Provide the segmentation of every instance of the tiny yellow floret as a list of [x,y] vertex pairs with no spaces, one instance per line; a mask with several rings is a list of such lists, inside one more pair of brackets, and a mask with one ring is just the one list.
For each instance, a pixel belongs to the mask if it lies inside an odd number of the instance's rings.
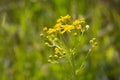
[[67,15],[63,17],[61,15],[61,19],[57,21],[67,22],[66,21],[71,19],[71,16],[69,15]]
[[55,58],[58,58],[58,55],[54,55]]
[[75,37],[77,34],[78,33],[74,33]]
[[55,48],[55,54],[58,54],[59,53],[59,49],[57,48]]
[[83,18],[81,18],[79,19],[80,23],[84,23],[85,21],[85,19]]
[[56,32],[56,30],[51,28],[46,32],[49,34]]
[[75,27],[77,28],[75,29],[80,30],[81,29],[81,25],[79,25]]
[[80,24],[80,21],[79,20],[75,20],[73,23],[74,26],[76,26]]
[[96,41],[96,38],[92,38],[93,41]]
[[42,33],[40,34],[41,38],[44,34]]
[[45,27],[44,26],[43,31],[47,31],[48,29],[49,28]]
[[57,23],[55,26],[55,30],[58,31],[62,30],[61,29],[62,25],[61,23]]
[[52,61],[53,60],[49,59],[48,62],[51,63]]
[[72,25],[64,25],[64,30],[61,32],[62,34],[66,32],[70,32],[73,28],[74,30],[74,26]]

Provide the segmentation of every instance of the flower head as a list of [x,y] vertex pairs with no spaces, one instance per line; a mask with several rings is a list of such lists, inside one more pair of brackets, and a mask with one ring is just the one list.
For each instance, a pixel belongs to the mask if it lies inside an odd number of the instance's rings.
[[55,48],[55,54],[58,54],[59,53],[59,49],[57,48]]
[[81,18],[79,19],[80,23],[85,23],[85,19],[83,18]]
[[63,17],[62,15],[61,18],[57,20],[57,23],[63,22],[67,22],[66,21],[71,19],[71,16],[70,15],[67,15]]
[[41,38],[44,34],[42,33],[40,34]]
[[[53,63],[58,63],[58,60],[62,58],[64,58],[70,54],[70,57],[76,53],[75,51],[79,48],[75,46],[74,46],[77,41],[81,41],[79,39],[81,34],[82,36],[85,31],[86,33],[89,28],[89,25],[86,25],[85,20],[86,19],[82,18],[75,20],[72,22],[71,17],[70,15],[65,15],[67,16],[62,16],[58,19],[57,20],[57,21],[54,27],[49,28],[45,27],[43,29],[43,33],[40,34],[40,36],[44,36],[42,37],[47,39],[44,39],[48,42],[45,42],[45,45],[49,46],[47,47],[52,47],[54,50],[53,54],[54,52],[54,54],[49,56],[48,62]],[[89,53],[95,46],[99,45],[98,44],[96,40],[96,38],[93,38],[89,41],[92,47],[92,48],[89,49]],[[68,40],[64,40],[64,38],[66,39],[65,37],[67,37],[67,39]],[[69,49],[73,47],[74,47],[76,48],[73,49]],[[63,33],[67,33],[67,35],[66,34],[64,35],[61,34],[65,34]],[[43,34],[44,33],[46,34]]]
[[61,33],[63,34],[65,32],[70,32],[73,28],[74,30],[74,26],[72,25],[64,25],[64,29]]
[[49,28],[45,27],[44,26],[43,31],[47,31],[48,29]]
[[80,24],[80,21],[79,20],[75,20],[73,23],[74,26],[76,26]]
[[57,23],[55,26],[55,30],[58,31],[62,30],[61,29],[62,25],[61,23]]
[[51,28],[46,32],[49,34],[56,32],[56,30]]
[[86,29],[88,30],[89,29],[89,25],[86,25]]

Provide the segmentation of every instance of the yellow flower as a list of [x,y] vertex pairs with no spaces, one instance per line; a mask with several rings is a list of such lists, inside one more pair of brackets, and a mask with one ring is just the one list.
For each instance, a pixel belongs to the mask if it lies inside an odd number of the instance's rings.
[[49,58],[52,58],[52,55],[49,55]]
[[76,25],[78,26],[75,26],[77,30],[80,30],[81,29],[81,25]]
[[42,33],[40,34],[41,38],[44,34]]
[[88,41],[91,43],[89,44],[93,44],[94,41],[92,40]]
[[58,55],[54,55],[55,58],[58,58]]
[[66,21],[71,19],[71,16],[69,15],[67,15],[63,17],[61,15],[61,20],[62,22],[66,22]]
[[66,19],[70,20],[71,18],[71,16],[70,15],[66,15],[65,18]]
[[45,27],[44,26],[43,31],[47,31],[48,29],[49,28]]
[[86,31],[87,30],[89,29],[89,25],[84,26],[86,27]]
[[95,42],[94,45],[97,46],[98,44],[99,43]]
[[49,36],[46,36],[47,39],[49,39]]
[[55,26],[56,31],[57,31],[61,30],[62,24],[61,23],[57,23]]
[[73,23],[74,26],[76,26],[80,24],[80,21],[79,20],[75,20]]
[[49,43],[47,42],[45,42],[45,45],[49,45]]
[[95,43],[96,39],[96,38],[92,38],[92,39]]
[[58,54],[59,53],[59,49],[57,48],[55,48],[55,54]]
[[78,33],[74,33],[75,37],[77,34]]
[[80,30],[81,28],[80,21],[79,20],[75,20],[73,23],[73,24],[77,30]]
[[56,30],[51,28],[46,32],[49,34],[56,32]]
[[80,20],[79,18],[80,23],[84,23],[85,21],[84,17],[83,19],[82,17]]
[[53,60],[49,59],[48,62],[51,63],[52,61]]
[[61,21],[61,19],[59,19],[58,18],[57,23],[60,23]]
[[64,27],[64,29],[61,33],[63,34],[65,32],[70,32],[73,28],[74,30],[74,26],[72,25],[64,25],[63,29]]

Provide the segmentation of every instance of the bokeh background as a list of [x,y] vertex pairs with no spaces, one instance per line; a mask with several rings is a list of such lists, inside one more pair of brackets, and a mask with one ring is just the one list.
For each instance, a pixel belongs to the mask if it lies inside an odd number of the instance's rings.
[[[74,20],[80,17],[84,17],[89,25],[90,25],[89,34],[87,37],[92,38],[92,37],[96,37],[98,42],[98,48],[93,51],[92,54],[89,59],[89,63],[87,68],[81,76],[80,75],[81,80],[120,80],[120,0],[0,0],[0,80],[69,80],[70,75],[69,77],[65,75],[69,75],[69,70],[71,69],[66,70],[62,70],[60,65],[47,63],[48,57],[48,55],[53,52],[47,46],[46,47],[42,41],[42,39],[39,35],[42,31],[43,26],[51,27],[56,23],[56,19],[60,16],[65,16],[66,14],[70,14]],[[90,41],[86,41],[87,44]]]

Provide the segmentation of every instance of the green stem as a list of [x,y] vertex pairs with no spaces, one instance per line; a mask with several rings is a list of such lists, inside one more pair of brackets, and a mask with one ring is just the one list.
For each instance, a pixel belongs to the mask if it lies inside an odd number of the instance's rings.
[[72,74],[73,78],[73,80],[77,80],[74,78],[76,78],[75,69],[74,61],[72,59],[70,54],[68,54],[66,55],[69,63],[71,67]]
[[82,63],[79,69],[79,71],[83,69],[83,67],[85,64],[86,59],[87,59],[90,54],[90,51],[88,51],[87,56],[86,54],[85,58]]

